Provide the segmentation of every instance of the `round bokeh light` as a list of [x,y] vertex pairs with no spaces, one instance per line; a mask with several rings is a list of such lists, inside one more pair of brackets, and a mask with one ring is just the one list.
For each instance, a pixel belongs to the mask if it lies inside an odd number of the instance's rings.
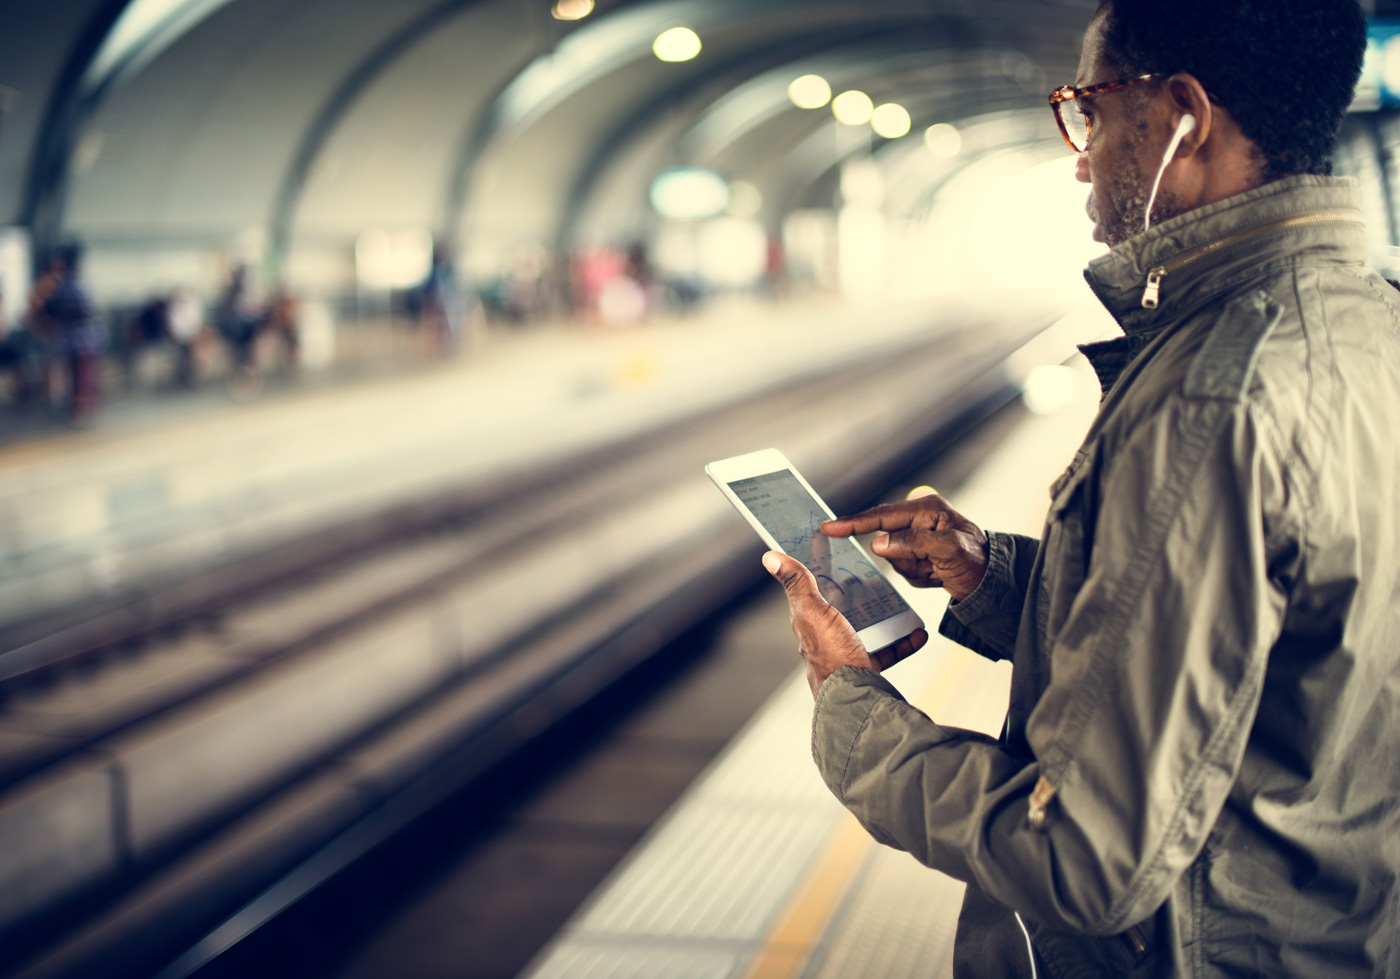
[[898,139],[908,134],[913,126],[910,114],[903,106],[893,103],[885,103],[874,109],[871,120],[872,127],[877,134],[887,139]]
[[674,27],[660,34],[653,43],[653,50],[657,58],[666,62],[682,62],[691,60],[699,54],[702,48],[701,40],[693,30],[685,27]]
[[832,110],[837,120],[843,124],[853,126],[863,125],[871,121],[875,105],[868,95],[857,90],[851,90],[838,95],[832,102]]
[[813,74],[807,74],[796,79],[788,86],[788,95],[793,104],[802,109],[817,109],[825,106],[831,101],[832,93],[830,85],[823,77]]

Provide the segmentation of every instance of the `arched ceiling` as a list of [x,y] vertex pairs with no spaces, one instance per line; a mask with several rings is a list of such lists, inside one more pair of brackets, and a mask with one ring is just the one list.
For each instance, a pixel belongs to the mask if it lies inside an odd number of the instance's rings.
[[[604,0],[584,22],[554,21],[544,0],[132,0],[163,7],[168,19],[95,93],[81,85],[126,6],[121,0],[8,1],[7,31],[0,38],[0,83],[11,107],[0,119],[0,206],[13,221],[30,222],[43,204],[56,219],[38,235],[77,234],[101,249],[142,249],[151,254],[217,252],[253,232],[287,253],[294,278],[299,256],[341,254],[358,233],[369,227],[425,227],[489,250],[516,242],[566,243],[590,227],[603,232],[643,220],[645,170],[668,163],[704,163],[772,189],[771,201],[796,203],[841,157],[829,113],[798,110],[786,100],[786,81],[809,70],[910,108],[917,126],[1015,108],[1044,110],[1044,91],[1073,74],[1080,35],[1096,0]],[[652,37],[677,23],[695,28],[705,43],[700,57],[683,64],[661,63],[649,51]]]

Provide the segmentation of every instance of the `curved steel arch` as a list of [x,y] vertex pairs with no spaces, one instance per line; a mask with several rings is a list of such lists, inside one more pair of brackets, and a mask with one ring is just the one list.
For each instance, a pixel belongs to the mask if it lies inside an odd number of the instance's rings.
[[[941,40],[966,29],[968,25],[960,20],[951,24],[934,25],[926,16],[920,20],[921,30],[913,33],[904,25],[893,24],[872,29],[862,34],[853,34],[849,31],[825,31],[793,39],[778,47],[769,46],[758,50],[768,57],[761,60],[751,51],[737,55],[718,66],[720,77],[752,78],[780,66],[815,54],[853,46],[870,46],[883,40],[891,42],[890,51],[917,44],[928,34],[936,34]],[[649,127],[665,108],[670,106],[685,92],[694,88],[694,80],[679,83],[648,102],[595,142],[598,147],[581,169],[567,198],[555,236],[555,246],[563,251],[573,243],[577,225],[598,181],[616,159]]]
[[[346,74],[305,131],[276,195],[269,221],[269,270],[273,279],[279,279],[291,239],[296,209],[317,157],[340,122],[380,76],[442,24],[490,0],[444,0],[399,29]],[[537,53],[523,64],[507,72],[507,81],[494,93],[482,118],[472,127],[452,169],[444,214],[456,214],[456,201],[465,200],[470,169],[499,128],[508,121],[511,91],[545,55]],[[597,18],[588,28],[638,7],[651,5],[641,2],[627,0]],[[587,28],[561,23],[557,33],[546,38],[549,45],[557,45],[560,40]],[[440,236],[451,239],[456,224],[448,220],[444,220],[439,228]],[[697,6],[697,0],[669,0],[672,5]]]
[[30,229],[36,263],[57,242],[61,229],[70,173],[70,164],[79,130],[98,105],[84,94],[84,82],[93,61],[131,0],[107,0],[90,20],[70,52],[47,104],[29,167],[20,223]]
[[269,277],[275,281],[280,280],[283,264],[290,242],[296,208],[317,157],[335,129],[375,80],[442,24],[489,0],[444,0],[404,25],[361,60],[337,85],[305,130],[279,187],[269,220],[269,250],[267,258]]
[[[986,51],[909,49],[897,45],[886,48],[822,53],[827,57],[814,57],[782,66],[751,80],[706,108],[692,127],[679,142],[692,163],[721,155],[759,130],[771,120],[793,109],[785,84],[794,72],[812,70],[826,78],[839,82],[832,88],[844,87],[851,76],[868,74],[872,59],[918,55],[920,67],[936,68],[937,73],[953,75],[938,82],[952,82],[968,76],[967,68],[982,69]],[[732,122],[721,117],[725,110],[723,104],[736,95],[746,98],[743,115]],[[767,101],[756,110],[745,90],[761,85],[761,94]],[[926,96],[900,95],[897,100],[907,108],[926,100]],[[781,84],[771,84],[775,75]]]
[[[1012,111],[1037,111],[1044,107],[1039,100],[1026,98],[1023,93],[1007,90],[992,94],[983,89],[975,112],[970,115],[942,111],[943,105],[958,104],[966,95],[966,91],[952,90],[942,93],[936,98],[920,102],[912,101],[906,107],[911,110],[912,131],[939,122],[975,119],[984,120]],[[829,143],[816,137],[794,148],[789,158],[793,162],[783,170],[794,175],[784,193],[785,207],[790,208],[805,191],[851,156],[851,151],[833,152]],[[877,153],[892,152],[898,144],[891,140],[877,149]],[[989,72],[982,78],[996,78],[995,73]],[[969,80],[978,80],[976,75]]]
[[107,59],[107,46],[119,31],[124,17],[138,6],[138,0],[107,0],[88,23],[63,68],[48,105],[31,162],[27,181],[21,222],[32,231],[35,258],[42,256],[58,240],[64,219],[71,176],[71,162],[78,135],[108,97],[160,53],[231,0],[183,0]]
[[[596,30],[617,28],[619,20],[626,16],[640,26],[629,46],[611,44],[611,57],[602,58],[541,97],[540,91],[528,92],[541,78],[552,72],[552,67],[539,58],[503,87],[489,107],[463,136],[460,152],[452,167],[444,202],[445,226],[455,231],[461,228],[469,207],[472,175],[494,140],[507,130],[539,115],[549,105],[556,104],[617,65],[612,63],[623,56],[630,58],[649,45],[659,14],[667,20],[692,20],[691,26],[702,29],[715,24],[726,26],[770,13],[798,10],[813,16],[825,11],[850,11],[853,7],[849,0],[831,0],[825,3],[801,0],[637,0],[624,11],[614,11],[598,19],[597,23],[570,36],[584,43]],[[894,0],[878,13],[888,16],[893,8],[908,11],[908,19],[926,23],[938,13],[931,11],[929,0]],[[536,99],[533,106],[521,91]]]
[[[851,152],[835,152],[822,140],[809,140],[795,148],[789,156],[798,162],[789,169],[799,174],[788,182],[782,193],[784,210],[792,210],[805,193],[850,156]],[[925,193],[925,198],[938,190],[952,175],[965,169],[968,165],[986,158],[989,154],[1001,151],[1017,143],[1007,142],[984,146],[962,156],[931,183]],[[989,111],[961,120],[965,122],[979,120],[1009,112],[1025,112],[1028,116],[1039,111],[1038,107],[1010,103],[1001,109],[989,104]],[[917,117],[919,126],[930,124],[935,121],[948,121],[951,117],[943,112],[935,115],[923,114]],[[1053,140],[1044,134],[1033,138],[1031,142],[1053,144]]]

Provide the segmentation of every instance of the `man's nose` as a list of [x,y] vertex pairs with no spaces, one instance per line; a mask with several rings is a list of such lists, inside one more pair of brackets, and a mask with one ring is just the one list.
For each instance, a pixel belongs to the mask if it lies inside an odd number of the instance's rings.
[[1076,159],[1076,166],[1075,175],[1077,180],[1082,183],[1090,183],[1091,179],[1088,155],[1088,151],[1079,153]]

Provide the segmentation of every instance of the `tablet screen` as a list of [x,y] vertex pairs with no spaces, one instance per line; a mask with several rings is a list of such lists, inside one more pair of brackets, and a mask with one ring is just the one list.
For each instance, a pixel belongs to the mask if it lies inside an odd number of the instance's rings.
[[775,472],[728,483],[729,487],[778,543],[783,551],[806,565],[815,575],[823,597],[846,616],[857,632],[905,611],[909,607],[889,583],[849,539],[826,537],[818,528],[827,517],[821,506],[789,470]]

